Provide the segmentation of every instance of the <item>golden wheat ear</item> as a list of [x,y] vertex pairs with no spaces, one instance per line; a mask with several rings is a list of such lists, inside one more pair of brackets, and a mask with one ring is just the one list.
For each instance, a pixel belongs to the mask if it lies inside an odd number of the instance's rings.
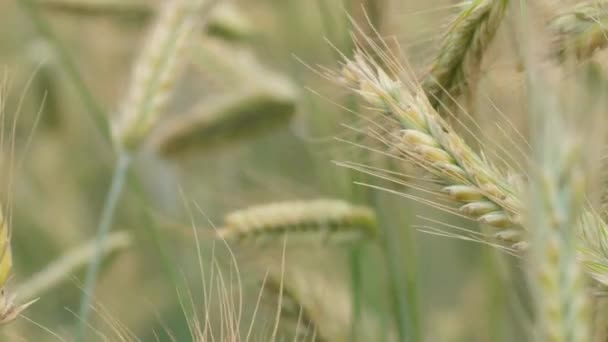
[[0,209],[0,290],[0,324],[5,324],[11,322],[30,306],[38,300],[36,299],[24,304],[19,305],[15,304],[15,297],[7,293],[6,285],[10,277],[13,267],[12,251],[10,241],[10,230],[8,226],[8,222]]
[[361,206],[356,206],[344,201],[332,199],[319,199],[315,200],[303,201],[280,202],[256,206],[233,212],[226,216],[224,227],[217,231],[218,238],[229,240],[243,240],[247,239],[264,240],[278,240],[286,234],[296,240],[340,242],[342,241],[353,242],[376,238],[377,232],[377,223],[374,211],[367,207]]

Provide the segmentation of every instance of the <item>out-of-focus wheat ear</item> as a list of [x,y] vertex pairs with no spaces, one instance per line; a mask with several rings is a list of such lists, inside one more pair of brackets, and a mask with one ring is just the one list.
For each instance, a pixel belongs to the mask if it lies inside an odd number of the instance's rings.
[[[391,77],[376,64],[369,56],[359,51],[352,60],[347,60],[340,76],[334,75],[377,110],[389,115],[398,121],[403,128],[396,138],[387,137],[386,142],[389,148],[398,151],[399,158],[419,167],[430,174],[442,188],[442,192],[456,204],[454,210],[488,226],[495,228],[495,238],[516,249],[525,249],[527,245],[525,238],[526,232],[521,221],[523,208],[520,198],[519,189],[481,154],[474,152],[431,105],[422,89],[409,78],[398,79]],[[387,63],[397,73],[406,76],[407,72],[400,68],[398,61],[388,59]]]
[[205,30],[209,36],[220,38],[224,40],[234,42],[245,41],[251,37],[254,31],[252,24],[238,7],[232,2],[222,2],[216,6],[210,15]]
[[312,313],[298,295],[297,291],[284,281],[283,276],[278,276],[270,271],[263,288],[265,298],[270,301],[277,302],[281,299],[280,320],[282,328],[292,330],[294,336],[294,340],[299,341],[322,342],[326,341],[320,333]]
[[[116,145],[123,150],[130,151],[137,149],[157,122],[166,103],[172,91],[181,66],[187,39],[192,30],[202,4],[204,0],[167,0],[158,13],[159,17],[150,32],[143,48],[134,66],[132,78],[125,99],[113,124],[113,133]],[[214,0],[207,0],[206,5]]]
[[11,234],[6,218],[0,210],[0,324],[5,324],[10,322],[17,318],[17,317],[37,300],[34,300],[24,304],[15,304],[15,297],[9,294],[6,286],[13,268],[13,263],[10,239]]
[[589,341],[591,322],[588,297],[583,270],[577,255],[579,246],[578,227],[583,209],[585,197],[585,179],[581,158],[580,143],[572,139],[566,134],[555,138],[555,132],[567,132],[558,115],[543,113],[540,121],[536,138],[535,154],[537,163],[533,166],[528,207],[527,222],[530,228],[531,246],[527,257],[529,274],[536,305],[536,336],[538,341]]
[[342,200],[328,199],[315,199],[317,200],[281,202],[255,206],[228,214],[225,218],[223,227],[217,231],[218,238],[229,240],[244,240],[248,239],[280,241],[285,234],[289,234],[290,241],[337,242],[356,242],[374,239],[378,232],[376,217],[374,211],[364,206],[356,206]]
[[198,105],[188,114],[174,117],[168,120],[155,131],[151,139],[154,146],[164,157],[175,157],[183,155],[189,152],[197,153],[223,147],[270,131],[287,123],[295,112],[295,93],[291,84],[285,81],[275,82],[273,86],[254,86],[229,93],[210,100],[206,100]]
[[[53,288],[70,277],[74,272],[88,264],[94,255],[95,251],[95,242],[92,240],[69,251],[56,260],[50,263],[41,270],[33,275],[19,286],[17,291],[22,298],[32,298],[37,297]],[[132,237],[125,231],[111,233],[103,242],[102,249],[103,254],[106,258],[115,253],[128,248],[132,243]]]
[[422,82],[423,87],[433,108],[438,109],[442,104],[449,105],[461,94],[467,94],[473,87],[481,66],[484,53],[492,41],[505,15],[509,0],[472,0],[464,3],[464,8],[456,18],[451,23],[443,39],[440,47],[427,75]]
[[584,60],[590,58],[596,51],[608,46],[608,2],[604,1],[593,1],[586,3],[580,4],[555,17],[549,24],[549,28],[553,37],[553,53],[558,59],[563,60],[571,56],[578,60]]
[[45,10],[61,13],[83,16],[103,16],[110,15],[115,16],[117,15],[130,17],[145,18],[150,16],[155,12],[152,4],[145,0],[136,1],[114,0],[39,0],[35,4]]

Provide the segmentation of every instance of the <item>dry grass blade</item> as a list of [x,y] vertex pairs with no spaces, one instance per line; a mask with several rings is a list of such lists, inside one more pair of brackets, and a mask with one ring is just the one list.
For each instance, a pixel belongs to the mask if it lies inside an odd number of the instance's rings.
[[[525,248],[527,244],[524,239],[525,231],[521,223],[522,205],[519,198],[519,189],[508,180],[512,178],[502,174],[481,154],[475,153],[465,142],[437,113],[428,100],[422,89],[408,79],[397,80],[391,77],[385,72],[363,52],[359,51],[352,60],[347,60],[342,72],[341,79],[356,93],[362,97],[373,107],[399,120],[403,129],[395,140],[386,142],[392,148],[398,150],[402,158],[425,170],[433,176],[449,199],[457,203],[459,212],[483,224],[496,228],[495,237],[517,249]],[[407,74],[394,59],[387,57],[387,65],[393,67],[396,74]]]
[[580,61],[592,57],[594,52],[607,46],[608,42],[608,9],[605,1],[594,2],[579,5],[559,15],[550,22],[549,26],[554,38],[553,45],[553,52],[558,59],[563,60],[571,55]]
[[242,210],[233,212],[225,217],[224,227],[217,231],[218,237],[228,240],[236,239],[237,240],[250,238],[261,239],[265,238],[274,239],[290,234],[291,240],[344,241],[356,241],[372,239],[377,235],[377,226],[375,214],[369,207],[355,206],[341,200],[325,199],[316,200],[284,202],[255,206]]
[[462,11],[450,25],[428,75],[423,81],[423,87],[432,106],[436,109],[442,104],[451,104],[452,99],[467,93],[478,74],[484,52],[490,44],[494,37],[505,14],[509,0],[472,0],[465,3],[465,7]]

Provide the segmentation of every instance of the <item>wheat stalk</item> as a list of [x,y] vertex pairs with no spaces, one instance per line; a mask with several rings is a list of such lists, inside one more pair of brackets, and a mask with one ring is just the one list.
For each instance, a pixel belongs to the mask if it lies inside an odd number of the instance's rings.
[[482,155],[475,153],[436,112],[421,89],[415,85],[408,87],[400,81],[391,78],[360,50],[352,60],[347,60],[341,74],[347,85],[376,109],[396,118],[403,128],[399,135],[399,141],[391,143],[396,145],[403,158],[419,166],[434,176],[442,187],[442,192],[458,204],[458,211],[479,222],[498,229],[494,235],[497,239],[508,243],[516,249],[524,249],[527,244],[524,238],[525,230],[521,223],[521,203],[514,185],[506,181],[507,177],[503,175]]
[[574,143],[566,137],[560,137],[560,142],[551,137],[556,131],[565,131],[560,123],[560,118],[553,112],[550,119],[548,113],[544,113],[540,128],[544,130],[538,134],[537,158],[538,164],[534,179],[531,183],[531,194],[529,202],[528,223],[531,228],[531,246],[528,256],[530,278],[536,300],[537,340],[542,341],[590,341],[590,313],[587,301],[583,273],[577,258],[579,244],[577,228],[580,215],[583,210],[585,187],[580,158],[580,144]]
[[371,209],[361,206],[355,206],[341,200],[325,199],[315,199],[317,200],[280,202],[255,206],[246,209],[233,212],[225,217],[223,228],[217,231],[218,237],[228,240],[253,238],[257,239],[266,238],[272,239],[289,234],[297,239],[303,238],[307,240],[354,241],[365,239],[373,239],[377,233],[377,226],[375,214]]
[[553,52],[558,59],[563,60],[571,55],[579,60],[589,59],[597,50],[604,48],[608,45],[608,13],[605,1],[580,4],[557,16],[548,24],[553,36]]
[[471,89],[474,80],[479,71],[483,55],[493,39],[505,14],[509,0],[472,0],[465,3],[465,7],[457,17],[451,23],[442,41],[439,51],[432,64],[429,72],[422,82],[423,87],[429,99],[430,104],[436,109],[442,104],[448,104],[455,98]]

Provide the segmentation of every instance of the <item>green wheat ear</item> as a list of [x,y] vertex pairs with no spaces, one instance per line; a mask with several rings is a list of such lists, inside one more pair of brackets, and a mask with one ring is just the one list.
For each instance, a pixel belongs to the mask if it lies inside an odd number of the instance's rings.
[[492,41],[505,14],[509,0],[473,0],[467,2],[461,12],[450,25],[443,39],[437,55],[430,68],[429,74],[422,82],[422,86],[427,95],[432,106],[437,110],[442,104],[447,105],[452,103],[454,99],[463,94],[467,94],[470,90],[474,81],[478,74],[484,53]]
[[217,231],[218,237],[228,240],[261,239],[267,240],[271,239],[279,241],[282,236],[289,234],[291,240],[342,242],[342,241],[353,242],[374,239],[377,234],[377,225],[375,213],[368,207],[356,206],[342,200],[326,199],[316,199],[318,200],[281,202],[255,206],[228,214],[225,218],[223,227]]

